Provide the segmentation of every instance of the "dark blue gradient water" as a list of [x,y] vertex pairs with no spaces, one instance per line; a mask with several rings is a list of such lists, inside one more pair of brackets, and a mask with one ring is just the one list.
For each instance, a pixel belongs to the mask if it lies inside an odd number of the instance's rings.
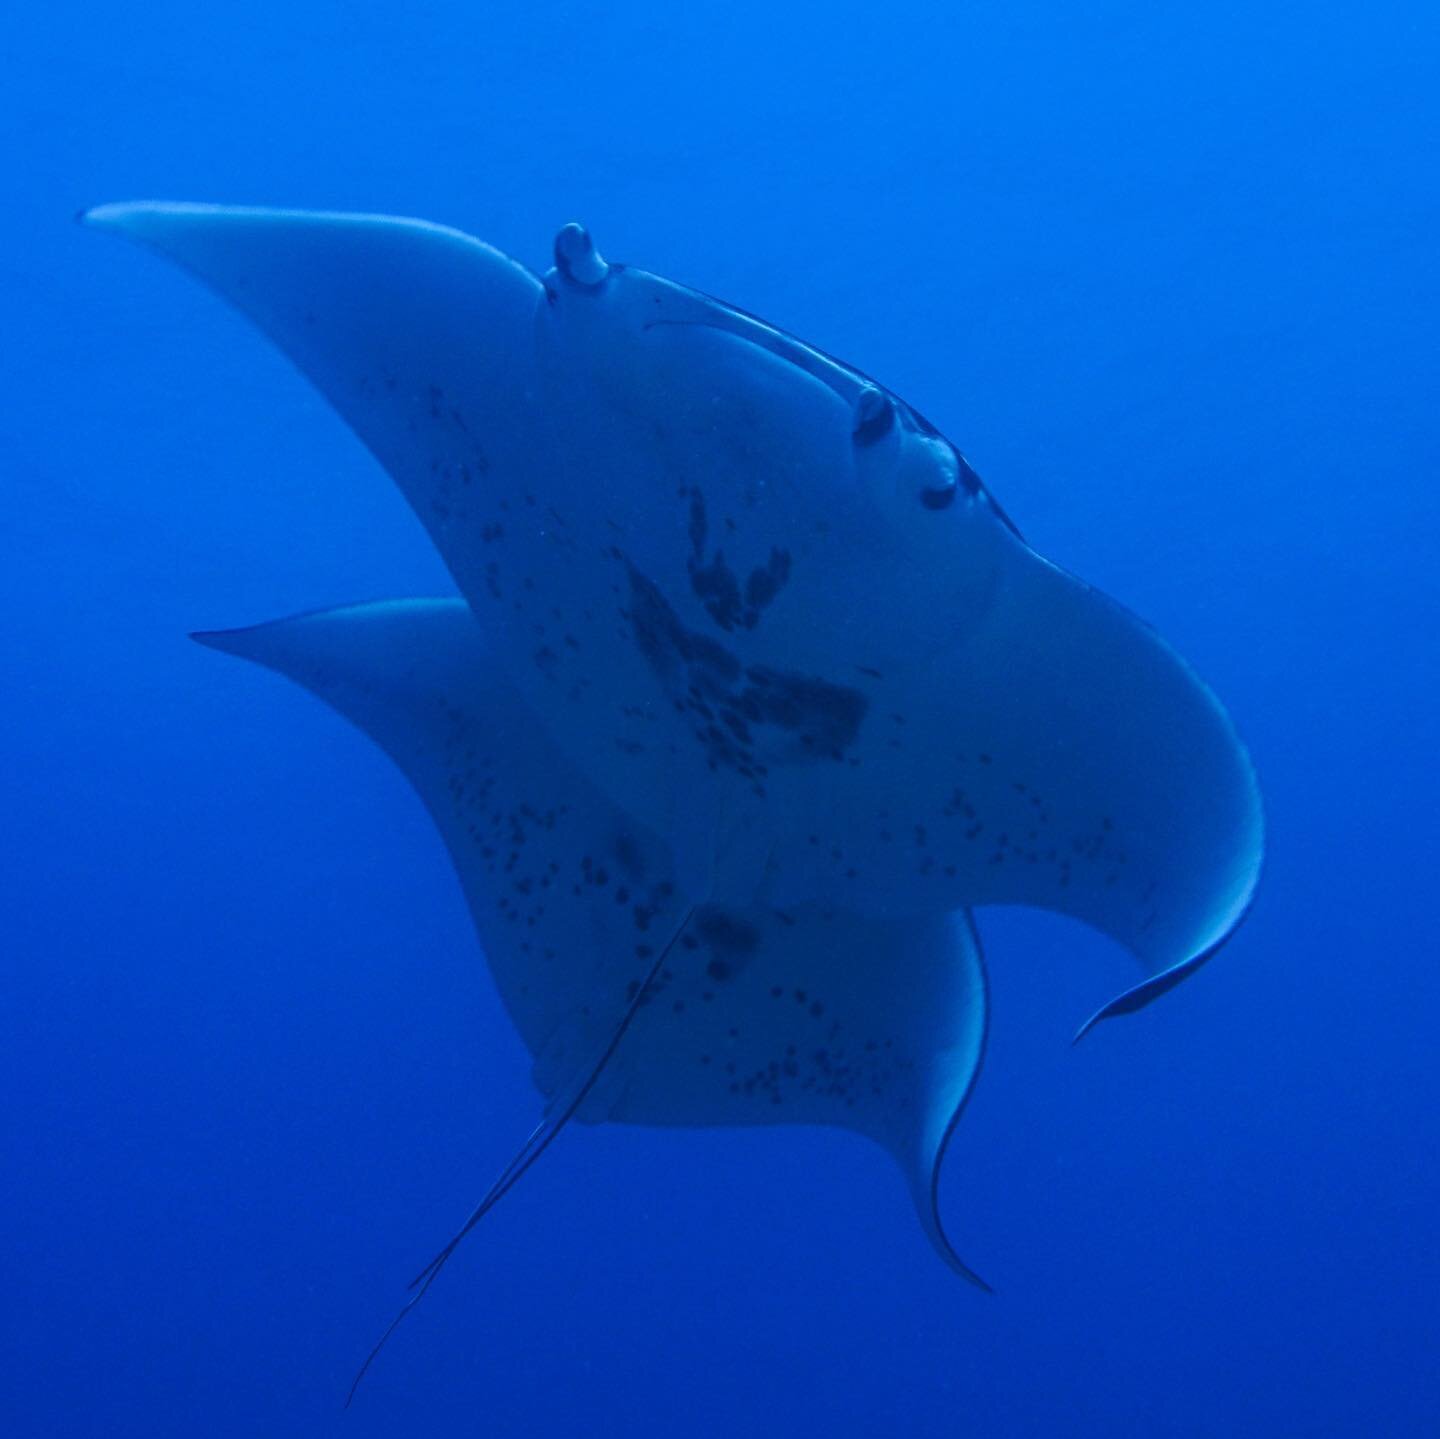
[[[8,14],[0,60],[0,603],[0,1278],[0,1433],[14,1436],[977,1436],[1421,1436],[1440,1431],[1440,1103],[1436,942],[1440,549],[1440,12],[1420,2],[768,5],[197,4],[59,0]],[[1163,1001],[1068,1048],[1074,1025],[1134,976],[1119,949],[1059,919],[982,914],[995,1002],[990,1058],[943,1179],[948,1228],[998,1296],[977,1294],[937,1262],[881,1152],[842,1132],[569,1131],[469,1242],[342,1415],[348,1379],[417,1270],[506,1160],[536,1115],[524,1056],[491,991],[442,848],[420,806],[381,755],[303,692],[189,644],[186,632],[360,599],[450,591],[448,578],[391,484],[288,365],[212,297],[146,255],[69,224],[80,206],[137,197],[403,212],[456,224],[539,266],[559,223],[584,219],[605,251],[733,300],[880,377],[956,439],[1034,545],[1152,619],[1223,695],[1255,753],[1267,800],[1271,857],[1253,916],[1219,959]]]

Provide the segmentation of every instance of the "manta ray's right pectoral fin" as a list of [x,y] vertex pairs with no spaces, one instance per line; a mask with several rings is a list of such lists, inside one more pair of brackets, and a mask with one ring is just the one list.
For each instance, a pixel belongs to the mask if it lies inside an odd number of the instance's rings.
[[544,287],[530,271],[484,243],[444,226],[395,217],[190,204],[142,202],[103,205],[81,215],[83,223],[122,235],[164,256],[196,277],[252,321],[316,386],[392,476],[447,558],[446,528],[464,524],[476,491],[499,471],[511,478],[533,462],[536,429],[529,411],[526,362],[537,308],[544,305]]

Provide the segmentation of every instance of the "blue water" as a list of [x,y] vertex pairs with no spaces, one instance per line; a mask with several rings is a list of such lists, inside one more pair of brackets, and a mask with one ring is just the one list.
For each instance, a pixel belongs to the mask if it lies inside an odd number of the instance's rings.
[[[0,592],[3,666],[0,906],[0,1434],[20,1436],[318,1435],[1411,1436],[1440,1432],[1440,982],[1433,903],[1440,866],[1440,566],[1440,13],[1425,3],[1222,3],[721,5],[199,4],[59,0],[8,14],[0,80],[5,169],[0,247]],[[1255,754],[1267,800],[1270,860],[1254,915],[1214,964],[1152,1008],[1068,1048],[1075,1023],[1134,976],[1119,950],[1068,922],[1012,912],[981,916],[995,995],[990,1058],[944,1174],[947,1224],[997,1297],[965,1287],[934,1258],[883,1155],[843,1132],[569,1131],[465,1247],[343,1415],[348,1379],[418,1269],[506,1160],[536,1115],[525,1058],[490,988],[442,849],[419,805],[379,752],[301,691],[188,643],[185,632],[353,600],[451,589],[399,495],[324,405],[246,325],[167,266],[69,222],[80,206],[126,198],[178,198],[401,212],[452,222],[539,266],[561,221],[584,219],[606,252],[729,298],[878,375],[959,442],[1034,545],[1152,619],[1223,695]]]

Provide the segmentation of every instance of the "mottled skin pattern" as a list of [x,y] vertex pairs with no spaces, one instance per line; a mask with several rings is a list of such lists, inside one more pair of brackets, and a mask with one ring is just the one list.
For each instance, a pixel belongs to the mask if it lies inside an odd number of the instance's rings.
[[[890,1150],[903,1168],[928,1233],[947,1262],[968,1276],[941,1229],[933,1192],[941,1151],[981,1063],[986,996],[978,949],[967,916],[884,922],[812,906],[795,911],[688,903],[677,890],[668,846],[605,798],[546,737],[514,688],[496,677],[491,647],[462,601],[405,601],[313,614],[248,630],[201,636],[210,646],[257,661],[300,682],[375,739],[411,779],[446,841],[501,996],[534,1060],[535,1084],[554,1107],[586,1084],[576,1118],[653,1124],[829,1123],[858,1131]],[[597,1079],[594,1069],[626,1012],[634,1018]]]

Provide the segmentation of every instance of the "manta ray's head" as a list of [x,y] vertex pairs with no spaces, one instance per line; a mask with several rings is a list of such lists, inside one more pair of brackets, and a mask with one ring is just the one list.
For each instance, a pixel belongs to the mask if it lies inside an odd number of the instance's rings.
[[[880,535],[908,551],[924,554],[949,544],[957,518],[972,509],[987,519],[1000,512],[971,465],[935,427],[903,400],[850,366],[732,305],[649,273],[604,261],[584,227],[570,223],[555,238],[555,267],[546,277],[547,297],[572,342],[584,333],[591,353],[604,357],[603,374],[586,375],[589,381],[626,387],[632,410],[637,395],[653,396],[669,415],[702,413],[709,425],[709,442],[766,441],[764,472],[772,486],[789,475],[800,485],[810,480],[810,500],[852,510],[860,531],[872,542]],[[696,364],[708,351],[711,364]],[[582,347],[569,349],[572,362]],[[634,383],[648,369],[646,383]]]

